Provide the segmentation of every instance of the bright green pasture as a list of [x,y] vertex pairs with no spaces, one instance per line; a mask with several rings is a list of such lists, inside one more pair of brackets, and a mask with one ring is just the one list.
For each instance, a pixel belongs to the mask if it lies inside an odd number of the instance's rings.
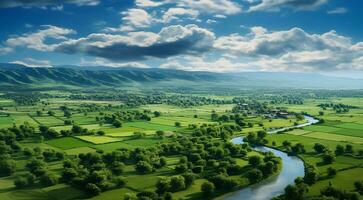
[[164,138],[165,139],[153,138],[146,138],[144,139],[126,140],[119,142],[115,142],[104,144],[95,145],[92,147],[105,151],[113,151],[118,149],[123,148],[131,149],[139,147],[141,148],[145,148],[157,145],[159,143],[166,142],[170,141],[170,139]]
[[64,150],[64,152],[68,155],[77,155],[82,153],[86,154],[87,153],[95,152],[96,150],[94,148],[88,147],[77,147],[79,148],[75,148]]
[[357,181],[361,181],[363,178],[363,168],[354,168],[356,169],[352,169],[343,171],[339,171],[337,175],[332,179],[328,179],[321,181],[320,181],[313,185],[309,188],[309,192],[308,194],[312,196],[320,194],[320,190],[325,187],[329,186],[330,183],[334,186],[341,189],[345,190],[350,191],[354,190],[354,182]]
[[44,125],[51,126],[63,125],[64,123],[65,122],[55,117],[51,116],[47,116],[45,117],[34,117],[35,120],[39,122],[39,123]]
[[164,125],[160,124],[156,124],[148,122],[130,122],[128,123],[124,123],[123,126],[128,127],[132,127],[144,129],[149,130],[154,130],[171,131],[176,131],[181,129],[181,128],[173,126]]
[[55,139],[47,140],[46,142],[47,144],[64,150],[69,149],[81,147],[87,147],[91,145],[91,143],[83,141],[77,138],[71,137],[64,137]]
[[313,126],[308,126],[304,128],[305,130],[312,131],[326,132],[330,133],[329,132],[339,131],[341,129],[334,127],[328,126],[312,125]]
[[358,144],[363,144],[363,138],[357,137],[355,137],[343,135],[334,134],[322,132],[313,132],[304,135],[305,137],[309,137],[319,139],[323,139],[336,141],[347,142]]
[[102,136],[96,136],[90,135],[92,136],[75,136],[78,138],[87,142],[89,142],[95,144],[103,144],[108,143],[121,141],[121,139],[112,137]]
[[[133,132],[120,132],[106,133],[107,136],[114,137],[129,137],[134,135],[135,131]],[[147,135],[155,135],[155,132],[157,131],[150,131],[140,130],[136,132],[141,132]]]
[[344,123],[342,124],[341,124],[335,126],[347,129],[350,129],[361,130],[363,134],[363,124],[349,123]]
[[302,135],[312,132],[308,130],[299,129],[295,129],[286,133],[289,133],[287,134],[298,135]]

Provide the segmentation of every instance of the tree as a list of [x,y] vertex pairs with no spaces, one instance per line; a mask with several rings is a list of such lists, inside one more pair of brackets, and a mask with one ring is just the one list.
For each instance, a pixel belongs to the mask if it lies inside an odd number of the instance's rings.
[[165,132],[161,130],[157,130],[159,131],[156,131],[156,135],[161,138],[162,137],[164,136]]
[[170,190],[170,179],[166,177],[161,177],[156,184],[156,192],[159,194],[163,194]]
[[73,134],[81,134],[83,132],[83,128],[80,126],[75,124],[73,125],[71,130]]
[[100,136],[104,136],[105,134],[105,132],[103,131],[97,131],[96,134]]
[[181,127],[181,123],[179,122],[175,122],[175,127]]
[[28,183],[26,179],[22,177],[19,177],[15,179],[14,182],[15,187],[19,189],[24,188],[28,185]]
[[323,158],[323,163],[328,164],[329,164],[333,163],[335,159],[335,155],[331,152],[328,152],[328,151],[324,153]]
[[252,170],[248,172],[247,176],[250,182],[252,183],[256,183],[262,180],[263,176],[263,173],[258,169],[252,169]]
[[181,165],[177,165],[174,170],[175,170],[175,172],[180,174],[183,173],[187,172],[188,168],[189,167],[185,164],[179,164]]
[[363,194],[363,181],[358,181],[354,182],[354,184],[355,190],[361,194]]
[[305,195],[308,191],[308,187],[307,185],[303,183],[298,183],[300,184],[293,185],[289,185],[285,188],[285,192],[284,197],[286,200],[303,200],[305,199]]
[[48,186],[52,186],[57,184],[58,182],[58,178],[55,174],[51,173],[47,172],[49,173],[45,173],[40,179],[40,181],[43,185]]
[[201,186],[201,190],[204,196],[207,197],[211,197],[213,195],[215,188],[214,184],[210,182],[204,182]]
[[345,148],[345,153],[349,153],[350,154],[354,153],[353,146],[349,144],[347,144]]
[[156,117],[160,117],[161,115],[162,114],[158,111],[154,111],[154,116]]
[[327,168],[327,173],[329,177],[333,177],[337,174],[337,170],[331,167]]
[[137,171],[142,174],[144,174],[151,173],[153,170],[152,164],[151,166],[148,162],[144,161],[139,161],[136,165],[135,167],[136,171]]
[[319,154],[324,152],[326,149],[326,148],[323,144],[317,143],[315,143],[314,147],[313,147],[317,154],[318,153]]
[[41,116],[43,115],[42,111],[36,111],[36,116],[40,117]]
[[292,153],[295,154],[305,153],[305,149],[303,144],[299,143],[298,143],[293,146],[291,148]]
[[185,181],[183,182],[185,182],[185,186],[187,187],[191,186],[194,182],[196,178],[196,175],[192,173],[186,173],[181,175],[183,176]]
[[317,171],[314,166],[307,166],[305,171],[305,175],[303,179],[305,183],[309,184],[307,185],[311,185],[313,184],[318,180],[319,176],[318,172]]
[[117,120],[116,120],[113,122],[113,126],[117,128],[122,127],[122,125],[121,121]]
[[101,193],[101,189],[96,185],[92,183],[88,183],[85,188],[86,192],[92,196],[96,196],[100,194]]
[[55,114],[55,112],[51,110],[50,110],[46,113],[50,116],[54,116]]
[[171,192],[175,192],[183,190],[186,188],[185,184],[185,180],[183,176],[173,176],[172,178],[171,176],[170,183],[170,190]]
[[10,159],[1,159],[0,162],[0,175],[4,175],[8,176],[14,173],[16,169],[16,162],[14,160]]
[[340,145],[337,145],[335,150],[335,154],[338,155],[343,155],[345,151],[345,150],[344,146]]
[[249,157],[249,161],[248,159],[249,164],[253,166],[254,167],[256,167],[260,165],[262,161],[261,157],[259,156],[253,156]]

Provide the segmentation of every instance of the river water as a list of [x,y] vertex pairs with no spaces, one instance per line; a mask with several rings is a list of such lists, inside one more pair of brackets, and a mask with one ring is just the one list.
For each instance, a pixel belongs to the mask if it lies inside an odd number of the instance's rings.
[[[294,183],[294,180],[298,177],[304,177],[304,165],[303,161],[299,158],[295,156],[288,156],[287,153],[278,150],[263,146],[259,146],[254,148],[254,150],[262,152],[271,152],[278,157],[282,158],[282,168],[280,172],[277,176],[272,177],[251,186],[238,191],[234,192],[223,197],[224,200],[269,200],[276,196],[283,194],[285,187],[289,185]],[[309,116],[304,116],[307,122],[303,124],[298,125],[291,127],[287,127],[279,129],[268,131],[269,134],[271,134],[287,130],[293,128],[299,128],[311,125],[316,123],[319,121]],[[232,143],[237,144],[243,144],[243,137],[238,137],[231,140]]]

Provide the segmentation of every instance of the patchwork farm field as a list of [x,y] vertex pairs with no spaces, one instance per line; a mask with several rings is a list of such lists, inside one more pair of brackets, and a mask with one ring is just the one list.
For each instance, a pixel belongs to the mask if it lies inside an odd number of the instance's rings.
[[[290,114],[286,117],[279,117],[254,113],[244,114],[242,111],[236,115],[232,111],[237,104],[202,105],[185,107],[163,104],[148,104],[126,108],[119,101],[75,101],[64,98],[51,98],[32,106],[28,105],[13,107],[13,102],[4,102],[5,107],[0,117],[0,128],[19,126],[25,123],[34,127],[34,134],[18,141],[23,150],[12,155],[16,163],[16,171],[10,176],[0,177],[0,199],[25,199],[60,199],[64,200],[83,199],[122,199],[146,191],[157,191],[157,185],[162,177],[174,177],[190,173],[195,174],[195,180],[187,187],[179,191],[170,192],[173,199],[204,199],[202,185],[213,180],[209,177],[221,173],[239,183],[237,188],[247,187],[253,182],[246,176],[252,168],[248,158],[255,156],[260,157],[266,156],[249,148],[245,149],[247,155],[226,156],[232,150],[225,150],[230,139],[239,135],[245,136],[283,127],[291,127],[297,124],[304,124],[307,120],[297,116],[302,112],[323,120],[318,124],[266,136],[266,145],[289,152],[295,144],[302,144],[304,149],[299,155],[307,165],[314,166],[319,176],[314,184],[310,185],[307,198],[319,197],[321,189],[331,183],[335,186],[350,191],[355,190],[352,182],[363,180],[363,110],[360,106],[360,99],[344,98],[336,100],[306,99],[303,105],[287,104],[279,104],[274,106],[285,109]],[[118,179],[122,179],[122,186],[114,186],[114,179],[107,180],[112,184],[95,196],[89,196],[85,190],[64,181],[64,162],[71,160],[79,165],[85,165],[79,161],[90,155],[99,155],[91,159],[102,160],[129,156],[122,163],[116,162],[117,167],[104,163],[100,165],[105,169],[113,169],[109,173]],[[58,183],[50,186],[41,184],[41,178],[31,187],[18,188],[15,182],[20,178],[28,176],[28,163],[34,158],[43,161],[48,174],[57,177]],[[322,160],[324,153],[317,153],[315,149],[317,143],[323,145],[327,152],[335,152],[338,145],[346,148],[350,147],[354,150],[335,155],[333,163],[325,164]],[[348,112],[338,113],[330,107],[323,109],[317,105],[332,102],[357,106]],[[144,160],[151,165],[152,170],[148,172],[140,172],[134,159]],[[192,159],[198,159],[207,151],[215,156],[208,164],[206,160],[192,163]],[[233,165],[238,172],[231,172],[232,168],[219,167],[227,163]],[[330,167],[337,171],[336,177],[327,176]],[[194,138],[189,145],[183,144],[183,138]],[[213,135],[202,135],[209,131],[215,131]],[[226,192],[218,191],[215,196],[221,195]],[[183,167],[187,167],[186,171],[178,172]],[[184,148],[183,154],[175,153]],[[190,160],[183,165],[185,157]],[[48,155],[56,156],[45,160]],[[167,151],[159,155],[154,153]],[[194,147],[193,142],[200,142]],[[230,134],[225,138],[222,134]],[[194,153],[200,155],[193,158]],[[233,99],[224,97],[218,99]],[[215,169],[222,170],[217,173]],[[287,147],[286,140],[290,143]],[[239,145],[238,148],[246,148]]]

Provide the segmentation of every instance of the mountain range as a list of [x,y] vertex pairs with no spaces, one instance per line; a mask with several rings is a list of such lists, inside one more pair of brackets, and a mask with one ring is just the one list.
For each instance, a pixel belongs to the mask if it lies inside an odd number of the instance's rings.
[[344,89],[363,89],[363,79],[356,79],[335,77],[323,75],[316,73],[299,73],[277,72],[251,72],[229,73],[220,73],[197,71],[186,71],[170,69],[150,68],[116,68],[100,66],[58,66],[50,68],[34,67],[29,67],[18,64],[0,63],[0,88],[31,88],[54,87],[126,87],[130,86],[143,87],[155,86],[166,87],[177,86],[188,87],[201,86],[235,88],[283,88],[306,89],[333,89],[337,88]]

